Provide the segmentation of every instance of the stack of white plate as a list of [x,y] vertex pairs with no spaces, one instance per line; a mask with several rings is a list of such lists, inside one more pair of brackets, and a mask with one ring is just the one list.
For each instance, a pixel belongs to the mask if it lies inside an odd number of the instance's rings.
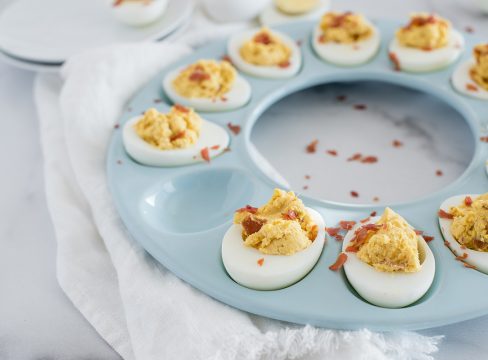
[[159,20],[147,26],[141,27],[132,27],[118,22],[112,15],[106,0],[16,0],[0,14],[0,59],[15,66],[25,69],[36,71],[58,71],[63,62],[71,56],[87,49],[116,43],[150,41],[155,41],[172,36],[181,31],[189,21],[193,7],[193,0],[170,0],[166,10]]

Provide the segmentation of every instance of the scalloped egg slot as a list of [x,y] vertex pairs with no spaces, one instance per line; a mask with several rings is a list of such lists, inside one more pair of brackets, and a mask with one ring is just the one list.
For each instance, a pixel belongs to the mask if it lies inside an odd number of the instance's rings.
[[287,35],[283,33],[264,27],[258,30],[251,30],[236,34],[229,39],[227,47],[228,54],[233,64],[241,71],[250,75],[263,78],[278,79],[288,78],[292,77],[298,73],[301,67],[301,51],[295,41]]
[[402,70],[410,72],[428,72],[438,70],[446,67],[456,61],[462,53],[464,45],[464,38],[458,31],[454,29],[449,21],[436,15],[424,13],[416,13],[411,15],[410,22],[405,26],[399,29],[390,44],[389,50],[390,58],[393,62],[397,70]]
[[454,196],[445,200],[440,207],[439,214],[439,223],[441,231],[446,242],[446,244],[456,257],[456,260],[461,261],[466,265],[471,266],[488,275],[488,192],[482,195],[472,194]]
[[431,250],[422,236],[418,235],[410,225],[399,215],[387,207],[381,217],[372,217],[368,221],[357,224],[346,234],[343,243],[343,252],[347,254],[347,260],[343,266],[348,281],[361,297],[370,303],[381,307],[392,308],[399,308],[407,306],[419,300],[431,287],[435,273],[435,260]]
[[229,146],[229,135],[221,126],[203,119],[194,111],[195,110],[175,104],[167,114],[161,113],[154,109],[149,109],[141,116],[135,117],[127,121],[123,129],[123,141],[125,149],[131,158],[144,165],[165,167],[185,165],[205,161],[210,162],[212,158],[222,153]]
[[232,279],[243,286],[257,290],[272,290],[284,288],[298,282],[310,272],[317,262],[322,252],[325,241],[325,225],[322,216],[315,210],[305,207],[301,200],[292,192],[275,189],[269,202],[258,208],[247,205],[234,213],[234,223],[224,235],[222,243],[222,258],[225,269]]
[[321,14],[328,10],[330,6],[330,0],[274,0],[264,9],[259,18],[262,25],[269,26],[300,21],[313,20],[320,18]]
[[316,53],[319,57],[327,62],[342,66],[355,66],[363,64],[367,62],[377,54],[381,44],[381,35],[379,31],[370,21],[359,14],[348,12],[342,13],[331,12],[324,14],[321,20],[314,30],[312,42],[313,47]]
[[242,77],[236,70],[230,62],[226,61],[204,60],[200,60],[195,63],[181,67],[169,73],[164,77],[162,86],[164,91],[173,103],[191,107],[198,111],[210,112],[227,111],[239,108],[247,104],[251,97],[251,88],[247,80]]
[[451,80],[453,86],[459,93],[483,100],[488,100],[488,43],[484,44],[478,44],[473,49],[473,58],[461,63],[456,69],[452,75]]

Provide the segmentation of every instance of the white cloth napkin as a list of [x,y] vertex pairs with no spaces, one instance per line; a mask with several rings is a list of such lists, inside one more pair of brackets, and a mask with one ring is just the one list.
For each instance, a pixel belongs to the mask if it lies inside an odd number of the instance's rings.
[[432,359],[441,337],[426,337],[413,332],[391,333],[376,333],[365,330],[348,332],[297,326],[250,315],[217,302],[182,282],[154,260],[132,239],[121,222],[114,207],[108,190],[105,169],[106,150],[116,122],[127,99],[164,66],[191,51],[187,46],[172,44],[140,44],[136,45],[120,45],[91,51],[71,59],[62,71],[62,79],[53,75],[39,75],[35,85],[35,97],[40,119],[42,145],[45,162],[45,176],[47,200],[58,242],[57,273],[60,285],[74,304],[105,340],[125,359],[151,360],[156,359],[332,359]]

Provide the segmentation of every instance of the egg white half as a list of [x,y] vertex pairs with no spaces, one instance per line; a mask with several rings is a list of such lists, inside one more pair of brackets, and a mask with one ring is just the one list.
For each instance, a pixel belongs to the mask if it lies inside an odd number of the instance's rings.
[[139,2],[124,2],[117,6],[113,6],[114,0],[109,0],[109,4],[115,17],[120,21],[131,26],[143,26],[152,23],[162,16],[167,7],[168,0],[154,0],[147,3]]
[[328,62],[342,66],[355,66],[363,64],[367,62],[377,54],[381,44],[381,35],[378,29],[374,25],[367,21],[369,25],[373,28],[373,33],[371,37],[365,40],[352,44],[343,44],[331,42],[323,43],[319,41],[322,31],[319,24],[316,27],[313,34],[312,44],[315,51],[319,57]]
[[165,93],[171,100],[174,104],[180,104],[187,107],[190,107],[198,111],[209,112],[227,111],[239,108],[247,104],[251,97],[251,87],[247,80],[240,75],[238,73],[232,87],[228,93],[224,94],[224,99],[220,98],[213,99],[203,98],[187,98],[182,96],[176,92],[172,85],[173,80],[178,76],[180,72],[184,70],[187,66],[183,66],[169,73],[164,77],[162,85]]
[[[325,225],[322,216],[316,211],[310,208],[306,208],[315,223],[318,225],[319,231],[316,238],[309,247],[299,252],[289,256],[281,255],[267,255],[260,252],[254,248],[245,246],[241,235],[242,231],[242,225],[233,224],[229,229],[224,236],[222,244],[222,257],[223,263],[230,277],[238,283],[246,287],[258,290],[272,290],[284,288],[295,283],[305,277],[315,265],[321,255],[325,241]],[[264,259],[262,266],[258,266],[257,260]]]
[[435,273],[435,260],[432,252],[422,236],[418,236],[418,243],[421,262],[421,269],[415,273],[390,273],[379,271],[362,261],[352,252],[346,252],[346,249],[353,238],[355,230],[359,227],[369,223],[376,223],[380,217],[374,217],[367,222],[358,224],[346,234],[343,243],[343,251],[347,254],[348,258],[344,265],[344,270],[349,282],[362,298],[375,305],[388,308],[400,308],[412,304],[423,296],[429,289],[433,281]]
[[464,39],[461,33],[454,29],[452,29],[449,38],[448,43],[445,47],[428,51],[409,47],[402,46],[394,36],[389,48],[390,53],[394,53],[398,59],[399,63],[400,69],[409,72],[427,72],[441,69],[451,64],[457,60],[461,54],[464,47]]
[[263,78],[280,79],[292,77],[300,71],[301,63],[301,50],[294,40],[287,35],[278,31],[272,30],[272,33],[279,37],[291,50],[290,65],[284,68],[277,66],[261,66],[250,64],[243,59],[240,54],[240,49],[245,42],[253,38],[253,37],[259,30],[254,29],[233,35],[228,41],[227,50],[233,64],[241,71],[250,75]]
[[[469,255],[464,261],[469,264],[476,266],[476,269],[484,273],[488,274],[488,253],[469,249],[462,249],[460,244],[454,239],[450,230],[450,226],[453,220],[447,219],[439,218],[439,223],[444,239],[450,243],[450,247],[458,256],[462,256],[464,252]],[[470,196],[473,200],[480,195],[478,194],[467,194],[450,197],[441,204],[440,208],[448,213],[452,206],[458,206],[463,203],[466,196]]]
[[306,13],[294,15],[282,13],[272,2],[263,11],[259,17],[260,23],[264,26],[272,26],[287,23],[309,20],[315,20],[320,18],[322,14],[328,11],[330,7],[330,0],[321,0],[319,5],[317,7]]
[[[451,82],[456,91],[462,94],[466,95],[483,100],[488,100],[488,91],[478,85],[471,79],[470,74],[470,70],[475,64],[475,59],[471,59],[464,62],[459,65],[458,66],[453,73],[451,78]],[[466,86],[468,84],[474,85],[478,90],[476,91],[468,90]]]
[[[123,142],[126,150],[130,157],[142,164],[151,166],[168,167],[185,165],[204,161],[201,155],[201,150],[207,146],[209,149],[209,154],[210,158],[217,156],[225,150],[229,144],[229,135],[221,126],[203,119],[200,132],[200,136],[195,144],[187,148],[168,150],[160,150],[144,141],[135,131],[134,126],[141,117],[134,117],[126,122],[123,128]],[[211,150],[211,146],[219,145],[219,149]]]

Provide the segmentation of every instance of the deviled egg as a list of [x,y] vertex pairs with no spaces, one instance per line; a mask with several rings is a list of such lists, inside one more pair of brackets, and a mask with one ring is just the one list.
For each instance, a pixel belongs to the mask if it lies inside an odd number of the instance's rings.
[[268,6],[260,15],[260,21],[263,26],[272,26],[280,24],[301,21],[318,19],[320,15],[329,9],[330,5],[330,0],[273,0]]
[[161,17],[167,7],[168,0],[110,0],[112,11],[116,19],[126,24],[133,26],[143,26],[152,23]]
[[349,282],[362,298],[378,306],[390,308],[400,308],[413,303],[422,297],[428,290],[433,282],[435,271],[435,260],[431,250],[422,236],[418,235],[410,225],[399,215],[387,207],[381,217],[372,217],[367,221],[356,225],[346,234],[343,244],[343,250],[348,256],[344,266],[345,273]]
[[434,14],[420,13],[411,14],[410,22],[405,26],[399,29],[396,33],[395,37],[390,44],[389,50],[390,58],[393,62],[397,70],[402,70],[412,72],[427,72],[441,69],[451,64],[457,60],[463,51],[464,43],[464,39],[462,35],[452,27],[449,21]]
[[270,290],[284,288],[300,280],[314,267],[322,252],[325,240],[325,227],[323,219],[317,211],[305,207],[301,200],[292,192],[275,189],[270,201],[259,208],[248,206],[237,210],[234,215],[234,223],[225,234],[222,243],[222,257],[223,263],[230,277],[243,286],[258,290]]
[[481,195],[470,194],[468,195],[460,195],[449,198],[441,204],[439,212],[439,223],[442,233],[447,245],[458,259],[482,272],[488,274],[488,193]]
[[123,143],[128,154],[139,163],[151,166],[179,166],[204,161],[210,162],[211,158],[225,151],[229,144],[229,135],[223,128],[218,125],[203,119],[191,109],[175,104],[168,113],[164,114],[152,108],[148,110],[141,116],[133,118],[126,122],[123,129]]
[[293,76],[300,70],[301,64],[301,53],[300,49],[294,40],[282,33],[266,28],[262,28],[259,30],[252,30],[237,34],[231,37],[228,42],[228,54],[232,62],[237,68],[243,72],[257,77],[277,79],[288,78]]
[[194,108],[195,110],[212,112],[232,110],[244,106],[249,100],[251,96],[251,88],[246,79],[239,75],[231,63],[227,61],[204,60],[200,60],[195,63],[177,69],[167,74],[163,80],[163,88],[167,96],[175,103]]
[[312,42],[315,52],[325,61],[338,65],[347,66],[353,66],[362,64],[366,62],[376,55],[381,43],[381,36],[377,28],[369,21],[361,15],[349,12],[342,13],[330,12],[324,15],[318,25],[314,30]]
[[460,93],[484,100],[488,100],[488,43],[483,44],[479,44],[473,48],[473,58],[466,61],[457,67],[452,76],[451,81],[455,89]]

